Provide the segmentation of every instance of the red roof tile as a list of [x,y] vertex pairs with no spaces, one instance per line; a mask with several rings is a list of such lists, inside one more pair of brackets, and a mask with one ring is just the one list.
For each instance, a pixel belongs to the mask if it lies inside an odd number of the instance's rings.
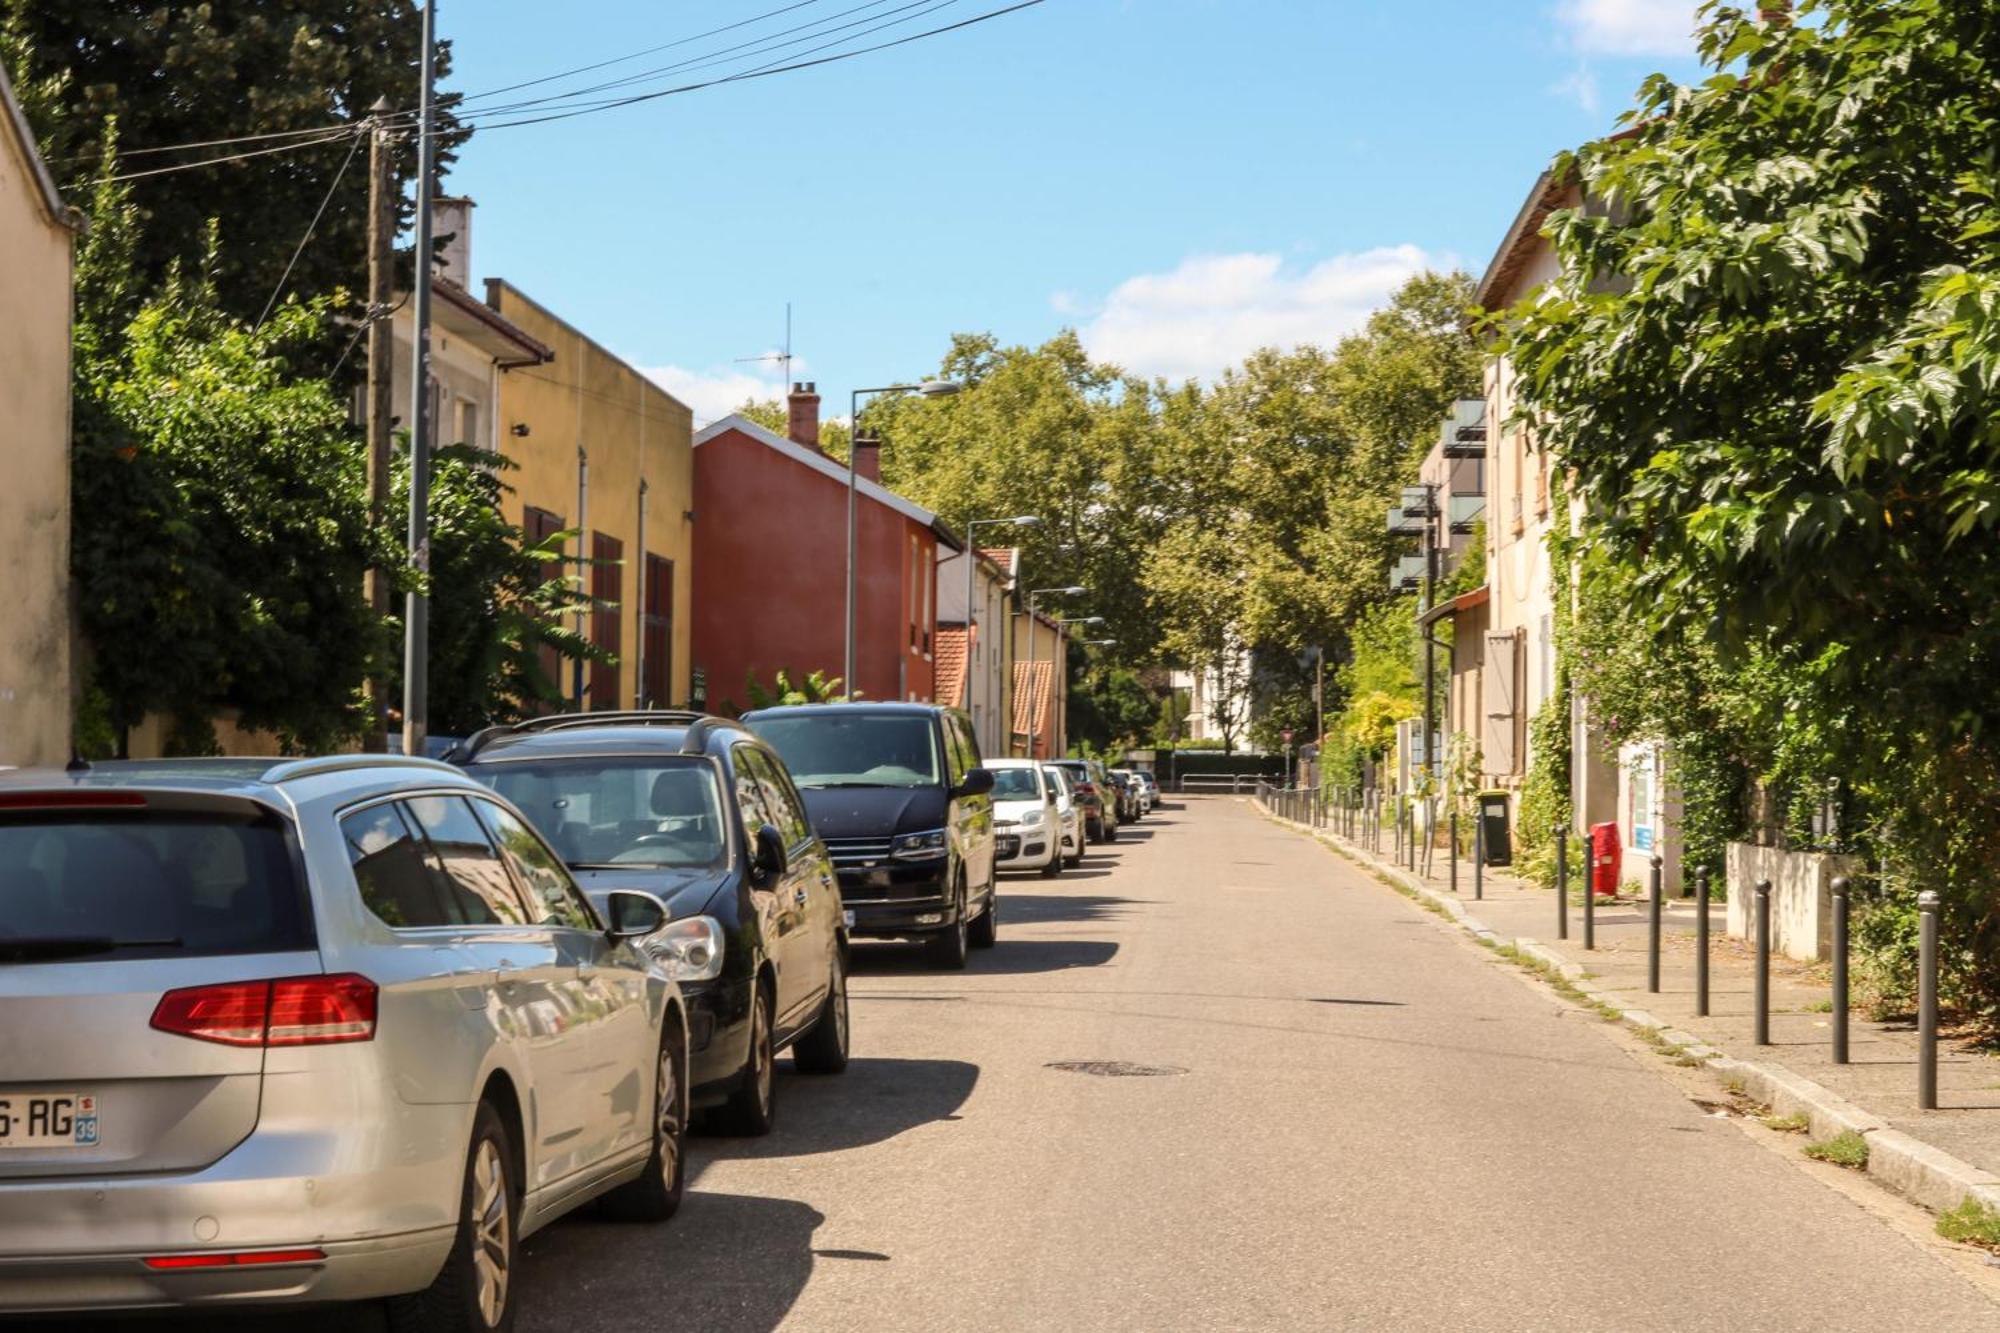
[[1047,725],[1054,663],[1043,660],[1033,662],[1019,661],[1014,664],[1013,731],[1019,736],[1041,735]]
[[935,634],[935,699],[940,703],[962,707],[966,701],[968,652],[968,639],[966,626],[940,624]]

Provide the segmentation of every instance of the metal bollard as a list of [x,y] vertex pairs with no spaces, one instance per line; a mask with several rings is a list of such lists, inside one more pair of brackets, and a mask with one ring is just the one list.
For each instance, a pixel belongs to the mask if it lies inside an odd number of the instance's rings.
[[1458,862],[1459,856],[1458,845],[1458,816],[1455,808],[1450,812],[1449,823],[1450,855],[1449,864],[1449,881],[1450,893],[1458,894]]
[[1556,856],[1556,888],[1558,931],[1558,939],[1567,940],[1569,936],[1567,840],[1569,831],[1566,823],[1559,823],[1554,830]]
[[1711,894],[1709,869],[1705,865],[1695,871],[1697,902],[1697,919],[1696,1002],[1698,1015],[1705,1017],[1710,1014],[1710,959],[1709,944],[1710,928],[1709,915]]
[[1849,898],[1851,885],[1848,876],[1838,876],[1831,881],[1832,935],[1832,1002],[1831,1017],[1832,1059],[1839,1064],[1849,1064]]
[[1650,860],[1649,889],[1649,948],[1648,961],[1649,993],[1659,993],[1661,986],[1661,949],[1663,904],[1662,885],[1663,858],[1656,853]]
[[1769,974],[1771,880],[1759,880],[1755,887],[1755,963],[1753,1005],[1754,1015],[1754,1042],[1758,1045],[1769,1045]]
[[1938,1109],[1937,1074],[1939,896],[1935,891],[1925,890],[1919,894],[1920,943],[1918,1020],[1919,1042],[1919,1087],[1918,1098],[1920,1109]]
[[1483,900],[1483,866],[1484,862],[1483,817],[1476,814],[1474,819],[1473,878],[1475,900]]

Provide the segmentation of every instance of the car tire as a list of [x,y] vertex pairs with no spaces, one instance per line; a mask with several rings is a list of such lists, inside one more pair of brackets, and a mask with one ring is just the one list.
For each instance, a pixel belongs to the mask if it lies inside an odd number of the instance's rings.
[[742,1137],[760,1137],[770,1134],[775,1122],[775,1057],[769,987],[760,983],[754,988],[748,1052],[740,1086],[716,1112],[716,1127],[724,1134]]
[[945,970],[963,970],[969,962],[969,924],[965,918],[968,905],[966,892],[961,888],[959,895],[958,910],[954,924],[936,935],[930,943],[930,949],[934,963]]
[[969,947],[977,949],[989,949],[997,946],[999,923],[999,901],[996,889],[989,891],[985,910],[971,925],[968,932]]
[[686,1044],[677,1024],[669,1026],[662,1034],[656,1088],[653,1150],[641,1176],[605,1194],[599,1206],[604,1216],[613,1221],[655,1223],[669,1220],[677,1212],[685,1192],[688,1103]]
[[842,1073],[848,1065],[850,1033],[847,977],[844,959],[837,948],[831,966],[828,995],[812,1028],[793,1047],[794,1066],[800,1073],[814,1075],[832,1075]]
[[1059,841],[1049,861],[1040,871],[1044,878],[1057,878],[1063,873],[1064,863],[1064,855]]
[[384,1311],[390,1333],[507,1333],[513,1326],[520,1193],[515,1182],[511,1141],[501,1117],[489,1102],[477,1106],[462,1186],[458,1229],[445,1264],[427,1289],[387,1300]]
[[1069,854],[1067,864],[1070,869],[1080,868],[1085,854],[1080,840],[1076,851]]
[[1107,843],[1115,843],[1118,839],[1118,826],[1106,823],[1104,831],[1103,841]]

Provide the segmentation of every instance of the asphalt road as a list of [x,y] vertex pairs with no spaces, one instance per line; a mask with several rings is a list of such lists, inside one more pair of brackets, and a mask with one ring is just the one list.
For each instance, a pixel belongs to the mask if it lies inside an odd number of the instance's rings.
[[[1691,1077],[1567,1006],[1324,850],[1227,798],[1201,798],[1158,814],[1060,880],[1005,880],[1001,944],[955,975],[881,945],[860,950],[853,983],[856,1060],[841,1078],[780,1077],[780,1128],[767,1140],[696,1139],[694,1186],[678,1220],[658,1229],[570,1219],[528,1242],[520,1328],[536,1333],[682,1328],[727,1333],[797,1330],[1561,1329],[1948,1330],[2000,1327],[1993,1285],[1862,1182],[1799,1164],[1796,1148],[1693,1101]],[[1163,1072],[1118,1077],[1058,1067],[1067,1062],[1121,1062]]]

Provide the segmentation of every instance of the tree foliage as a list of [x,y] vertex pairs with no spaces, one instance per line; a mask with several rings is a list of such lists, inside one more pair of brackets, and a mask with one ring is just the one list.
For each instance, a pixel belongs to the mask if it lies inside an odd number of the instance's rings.
[[1825,0],[1789,24],[1764,24],[1732,6],[1709,4],[1700,45],[1716,74],[1698,87],[1649,80],[1629,130],[1556,165],[1580,184],[1586,203],[1550,221],[1563,275],[1509,314],[1507,348],[1522,376],[1524,407],[1569,474],[1584,511],[1585,594],[1661,645],[1653,673],[1679,665],[1674,687],[1650,696],[1695,703],[1649,710],[1683,727],[1718,718],[1737,744],[1729,760],[1786,806],[1835,782],[1860,801],[1875,848],[1901,871],[1900,883],[1948,887],[1965,982],[1992,1004],[2000,993],[2000,792],[1993,782],[2000,665],[2000,541],[2000,213],[1995,212],[2000,115],[2000,5],[1991,0]]

